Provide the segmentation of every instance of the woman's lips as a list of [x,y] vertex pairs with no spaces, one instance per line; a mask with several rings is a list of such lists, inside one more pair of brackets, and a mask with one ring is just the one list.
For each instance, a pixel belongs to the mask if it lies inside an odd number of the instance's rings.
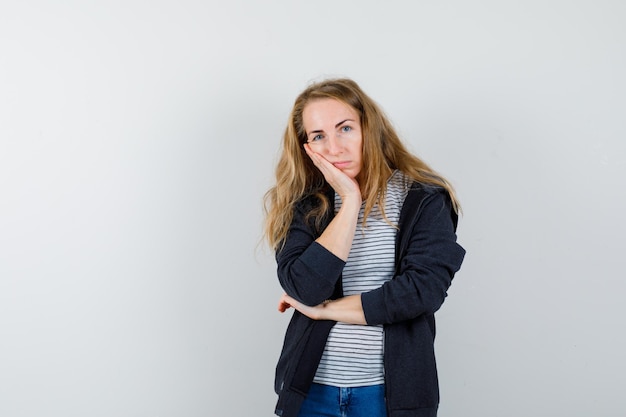
[[336,168],[341,169],[348,167],[350,165],[350,161],[338,161],[340,162],[336,162],[332,163]]

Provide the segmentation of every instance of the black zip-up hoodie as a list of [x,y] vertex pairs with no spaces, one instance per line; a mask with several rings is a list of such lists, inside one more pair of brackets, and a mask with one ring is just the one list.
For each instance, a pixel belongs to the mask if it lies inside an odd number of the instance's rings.
[[[434,350],[435,326],[434,314],[442,304],[455,273],[459,270],[466,251],[456,243],[457,218],[446,190],[413,182],[402,207],[396,241],[396,270],[393,278],[379,288],[362,294],[361,299],[366,321],[371,325],[384,324],[384,360],[386,403],[389,417],[436,417],[439,400],[439,392]],[[321,230],[317,230],[312,219],[306,219],[306,215],[317,199],[313,197],[305,199],[298,205],[283,247],[276,255],[279,281],[286,293],[307,305],[318,305],[325,300],[342,297],[341,275],[345,262],[314,241],[331,220],[334,212],[334,192],[330,188],[327,193],[331,206],[323,221]],[[275,390],[279,397],[275,413],[283,417],[297,417],[301,405],[310,387],[334,321],[313,321],[295,310],[286,332],[283,348],[276,369]]]

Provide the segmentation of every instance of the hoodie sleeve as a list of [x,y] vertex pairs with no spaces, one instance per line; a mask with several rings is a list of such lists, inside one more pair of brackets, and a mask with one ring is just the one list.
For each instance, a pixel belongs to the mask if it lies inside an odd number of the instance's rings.
[[410,229],[401,231],[401,233],[410,233],[407,249],[401,255],[394,278],[377,289],[361,294],[361,300],[366,320],[369,325],[394,323],[415,318],[423,314],[431,314],[438,310],[443,302],[455,273],[459,270],[466,251],[457,243],[455,233],[457,217],[445,190],[430,192],[415,211],[416,220],[409,225]]
[[303,303],[310,306],[317,305],[330,298],[341,275],[345,262],[333,254],[315,241],[318,235],[310,223],[305,221],[305,214],[302,209],[297,209],[283,246],[276,254],[278,277],[280,284],[286,293]]

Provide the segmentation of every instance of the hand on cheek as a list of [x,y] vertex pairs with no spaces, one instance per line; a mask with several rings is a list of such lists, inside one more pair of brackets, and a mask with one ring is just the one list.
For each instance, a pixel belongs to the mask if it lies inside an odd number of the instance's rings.
[[347,198],[352,195],[360,201],[361,198],[359,185],[356,180],[352,178],[336,167],[322,155],[312,150],[309,144],[304,144],[305,151],[315,165],[320,171],[326,180],[337,193],[343,198]]

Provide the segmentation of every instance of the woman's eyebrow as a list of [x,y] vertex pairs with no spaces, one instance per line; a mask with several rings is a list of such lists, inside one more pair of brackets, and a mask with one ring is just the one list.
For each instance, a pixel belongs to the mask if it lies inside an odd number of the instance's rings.
[[346,119],[340,122],[335,125],[335,128],[339,127],[339,126],[348,121],[353,122],[355,121],[351,119]]

